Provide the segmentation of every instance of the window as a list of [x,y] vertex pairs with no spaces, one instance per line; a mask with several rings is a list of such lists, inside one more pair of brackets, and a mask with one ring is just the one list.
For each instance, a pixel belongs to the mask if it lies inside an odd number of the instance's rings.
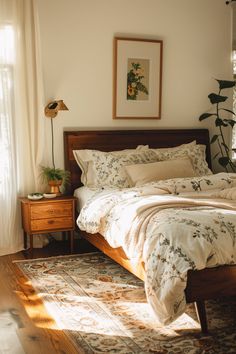
[[0,26],[0,44],[1,42],[0,51],[0,192],[1,194],[4,187],[3,181],[7,181],[12,175],[12,160],[11,156],[13,145],[11,135],[11,121],[13,109],[12,105],[13,99],[13,74],[14,52],[14,34],[13,29],[11,25]]
[[[34,190],[37,183],[37,169],[36,160],[40,154],[38,146],[40,139],[42,117],[37,114],[41,110],[42,94],[41,90],[42,84],[41,72],[38,63],[38,56],[39,52],[38,39],[37,7],[35,1],[5,0],[0,0],[0,123],[0,228],[1,232],[0,243],[0,255],[17,252],[23,248],[20,214],[17,197]],[[43,151],[43,143],[39,146]]]

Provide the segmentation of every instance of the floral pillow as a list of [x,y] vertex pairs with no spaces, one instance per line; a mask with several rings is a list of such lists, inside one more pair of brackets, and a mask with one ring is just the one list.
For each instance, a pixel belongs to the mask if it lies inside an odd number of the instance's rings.
[[186,146],[182,148],[177,150],[167,151],[163,151],[153,150],[156,154],[159,161],[170,160],[182,158],[187,157],[191,160],[196,176],[201,176],[208,175],[212,174],[212,172],[209,168],[205,158],[205,145],[198,144],[196,145]]
[[153,151],[149,150],[145,150],[137,152],[126,154],[116,154],[108,152],[107,153],[93,150],[91,153],[91,159],[88,164],[87,178],[86,182],[86,186],[91,187],[107,187],[126,188],[131,186],[127,175],[123,167],[129,165],[148,163],[157,161],[157,155]]
[[[97,151],[102,154],[106,154],[106,152],[104,152],[97,150],[86,149],[83,149],[79,150],[73,150],[73,153],[74,157],[82,172],[81,178],[81,182],[85,185],[87,185],[87,177],[89,162],[93,160],[92,155],[93,152],[97,152]],[[134,149],[128,149],[115,151],[109,152],[114,154],[115,155],[123,155],[132,153],[137,151],[141,151],[149,149],[149,145],[139,145]]]

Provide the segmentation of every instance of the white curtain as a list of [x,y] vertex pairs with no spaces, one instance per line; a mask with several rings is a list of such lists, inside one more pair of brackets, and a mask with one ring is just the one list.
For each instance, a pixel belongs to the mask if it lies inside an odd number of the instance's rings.
[[45,136],[43,110],[43,92],[39,45],[39,33],[36,4],[34,0],[0,0],[0,255],[14,253],[23,249],[23,238],[21,225],[19,196],[24,196],[31,192],[39,191],[38,178],[38,167],[42,162],[44,153],[43,149]]
[[[234,2],[230,5],[232,5],[232,44],[233,56],[232,54],[233,60],[233,75],[234,81],[236,78],[236,6]],[[236,148],[236,127],[235,125],[232,131],[232,148]],[[236,89],[234,86],[233,93],[233,110],[235,114],[236,112]],[[236,153],[234,152],[232,152],[232,156],[235,160],[236,158]]]

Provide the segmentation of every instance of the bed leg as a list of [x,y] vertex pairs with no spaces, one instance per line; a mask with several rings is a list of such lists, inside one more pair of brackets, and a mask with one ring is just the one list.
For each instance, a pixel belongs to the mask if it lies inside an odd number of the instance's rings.
[[195,304],[196,312],[198,317],[199,323],[200,321],[201,329],[203,334],[208,334],[208,330],[207,319],[205,305],[204,301],[196,301]]

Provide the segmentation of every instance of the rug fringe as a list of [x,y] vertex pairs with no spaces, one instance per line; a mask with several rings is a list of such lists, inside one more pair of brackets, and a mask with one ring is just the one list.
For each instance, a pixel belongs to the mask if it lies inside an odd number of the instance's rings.
[[20,260],[13,260],[12,263],[17,263],[30,262],[46,260],[49,260],[57,258],[72,258],[80,256],[89,255],[103,254],[104,253],[100,252],[96,251],[98,252],[94,252],[82,253],[66,255],[52,256],[41,258],[35,258]]

